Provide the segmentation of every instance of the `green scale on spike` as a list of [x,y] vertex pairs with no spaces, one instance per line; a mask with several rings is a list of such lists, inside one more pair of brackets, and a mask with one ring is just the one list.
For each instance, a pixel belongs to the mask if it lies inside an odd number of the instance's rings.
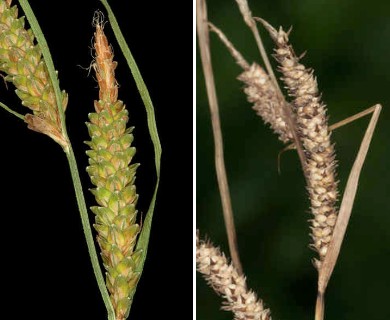
[[131,304],[130,298],[132,295],[139,278],[139,272],[135,271],[140,258],[140,252],[134,252],[137,236],[141,228],[136,222],[136,205],[138,197],[134,183],[136,171],[139,164],[130,164],[136,150],[131,145],[133,139],[132,128],[125,129],[128,119],[128,112],[120,100],[112,104],[103,100],[95,102],[95,109],[99,112],[89,114],[89,121],[87,125],[91,141],[85,142],[92,148],[86,152],[89,157],[89,164],[87,171],[95,188],[91,190],[95,197],[98,205],[91,208],[95,215],[95,228],[98,233],[98,242],[100,246],[104,266],[107,271],[106,282],[111,298],[116,313],[127,314]]
[[[27,114],[25,118],[29,128],[48,135],[65,148],[69,144],[63,134],[53,86],[50,80],[46,64],[42,58],[42,53],[40,47],[35,43],[32,31],[25,29],[25,21],[23,17],[18,18],[18,8],[15,6],[11,7],[8,1],[0,0],[0,71],[6,73],[5,80],[13,83],[16,88],[15,92],[22,101],[22,105],[32,110],[34,114]],[[67,94],[62,90],[62,105],[64,112],[67,105]]]
[[[51,115],[51,120],[56,123],[58,121],[54,115],[55,105],[55,100],[54,91],[51,84],[48,80],[48,74],[46,66],[42,60],[42,54],[40,48],[34,44],[34,37],[31,30],[25,30],[25,22],[23,17],[18,18],[18,10],[16,6],[8,7],[6,1],[0,1],[0,70],[7,73],[6,80],[14,83],[17,88],[16,92],[23,102],[24,105],[34,110],[44,113],[48,103],[53,110],[52,114],[48,113],[45,115]],[[63,91],[64,107],[66,106],[66,95]]]

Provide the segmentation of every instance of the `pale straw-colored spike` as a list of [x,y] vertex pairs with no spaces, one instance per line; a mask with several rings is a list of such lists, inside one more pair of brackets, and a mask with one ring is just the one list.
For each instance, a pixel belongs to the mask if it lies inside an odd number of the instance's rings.
[[261,66],[255,63],[250,66],[241,54],[228,39],[222,31],[213,24],[209,23],[210,29],[217,34],[220,39],[225,45],[237,63],[245,71],[237,78],[245,84],[244,91],[246,93],[248,102],[253,104],[253,108],[258,116],[260,116],[266,124],[270,124],[273,131],[278,135],[280,140],[285,143],[291,142],[293,139],[291,131],[289,129],[284,117],[283,110],[283,105],[284,101],[281,101],[273,84],[270,78]]
[[284,143],[287,143],[293,141],[293,137],[291,131],[286,123],[283,111],[283,101],[280,100],[273,84],[268,75],[261,66],[255,63],[253,63],[248,70],[244,71],[238,78],[241,81],[245,83],[244,92],[246,93],[248,102],[253,103],[253,109],[255,110],[256,114],[260,116],[266,124],[269,124],[273,131],[278,135],[280,140]]
[[262,301],[257,298],[256,294],[252,291],[247,289],[246,280],[244,276],[239,274],[232,264],[228,263],[227,259],[223,253],[209,242],[200,240],[197,234],[197,241],[196,255],[197,269],[204,277],[209,285],[214,289],[216,293],[222,296],[224,300],[222,309],[233,312],[235,320],[271,320],[270,310],[265,308]]
[[289,94],[294,98],[293,105],[298,131],[306,156],[305,174],[307,178],[312,213],[314,217],[311,221],[312,229],[313,247],[319,252],[320,260],[315,262],[318,269],[327,252],[337,218],[337,210],[336,205],[338,194],[336,176],[336,166],[334,146],[331,142],[326,111],[326,106],[322,103],[316,79],[313,74],[313,70],[305,67],[299,60],[289,42],[289,32],[285,32],[281,27],[277,32],[267,21],[259,19],[269,32],[277,47],[274,55],[280,66],[280,70],[283,75],[282,79],[286,85]]

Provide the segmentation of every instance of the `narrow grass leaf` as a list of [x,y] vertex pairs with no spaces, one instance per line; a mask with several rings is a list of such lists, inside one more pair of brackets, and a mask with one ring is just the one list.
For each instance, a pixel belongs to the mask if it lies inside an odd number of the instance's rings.
[[214,143],[214,150],[215,168],[220,195],[224,220],[228,241],[230,254],[234,265],[238,270],[242,275],[242,265],[240,261],[234,218],[224,158],[224,154],[223,139],[220,120],[218,100],[217,95],[211,59],[210,46],[210,42],[208,26],[207,6],[205,0],[196,0],[197,17],[197,31],[200,54],[206,89],[210,113]]
[[[77,166],[77,163],[70,142],[69,143],[69,147],[64,150],[66,154],[70,169],[75,191],[84,233],[93,269],[101,295],[107,310],[109,320],[115,320],[114,312],[105,283],[99,262],[90,225],[88,214]],[[27,0],[20,0],[19,2],[28,20],[32,30],[42,51],[43,57],[47,66],[50,78],[52,82],[54,89],[62,127],[64,135],[68,140],[66,129],[64,111],[62,107],[62,97],[57,76],[54,65],[46,40],[35,16]]]
[[372,116],[368,127],[363,138],[359,151],[352,168],[347,182],[340,208],[338,217],[335,228],[333,233],[333,237],[319,273],[318,288],[319,292],[324,293],[337,261],[346,230],[350,217],[358,185],[360,175],[370,144],[379,116],[382,107],[379,104],[375,106],[375,110]]
[[137,88],[143,101],[146,110],[148,127],[150,136],[153,143],[155,156],[156,182],[154,191],[145,220],[143,223],[142,230],[138,239],[136,250],[142,250],[139,265],[139,272],[142,272],[146,257],[149,240],[150,236],[152,219],[154,211],[156,198],[160,179],[160,170],[161,146],[157,130],[153,104],[152,102],[147,88],[135,61],[127,44],[124,38],[114,14],[106,0],[101,0],[108,13],[108,18],[115,35],[116,39],[127,62],[136,83]]
[[10,113],[19,118],[22,120],[24,120],[24,115],[17,113],[19,112],[14,111],[6,105],[4,103],[0,102],[0,107],[1,107]]

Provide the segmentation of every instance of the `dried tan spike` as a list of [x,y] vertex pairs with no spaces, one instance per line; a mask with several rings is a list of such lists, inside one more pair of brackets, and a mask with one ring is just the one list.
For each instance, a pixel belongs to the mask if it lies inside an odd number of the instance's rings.
[[268,123],[276,134],[278,134],[280,140],[284,143],[292,142],[293,138],[291,131],[286,123],[283,111],[283,105],[284,101],[280,101],[279,97],[271,80],[265,71],[258,64],[254,63],[252,66],[241,74],[238,79],[246,84],[244,91],[246,93],[248,101],[253,104],[253,108],[257,114],[263,119],[266,124]]
[[244,276],[239,274],[232,264],[229,264],[225,256],[218,248],[214,247],[211,243],[200,240],[197,233],[196,244],[196,259],[198,272],[202,273],[208,284],[214,289],[216,293],[220,295],[225,299],[223,308],[222,309],[233,312],[235,320],[271,320],[270,310],[264,308],[263,302],[257,298],[256,294],[252,291],[247,289],[246,281]]
[[283,105],[284,101],[281,101],[273,83],[267,73],[263,69],[263,68],[254,62],[250,67],[249,65],[238,50],[232,44],[221,30],[211,23],[209,23],[210,29],[218,35],[220,39],[225,45],[236,61],[238,65],[242,67],[245,71],[237,78],[246,84],[244,91],[246,94],[249,102],[254,104],[252,108],[254,109],[257,115],[261,117],[265,123],[270,125],[274,132],[279,135],[279,139],[285,143],[292,141],[293,139],[291,131],[286,123],[283,111]]
[[313,219],[311,220],[312,228],[313,247],[318,251],[320,259],[314,264],[319,268],[326,255],[332,235],[337,214],[336,204],[338,195],[336,176],[336,165],[334,147],[330,140],[330,134],[325,106],[321,101],[317,83],[312,71],[301,64],[292,47],[289,43],[288,34],[281,27],[278,31],[263,19],[259,19],[268,31],[277,46],[274,56],[279,63],[284,82],[290,95],[294,97],[293,105],[299,137],[306,155],[305,174],[307,181]]

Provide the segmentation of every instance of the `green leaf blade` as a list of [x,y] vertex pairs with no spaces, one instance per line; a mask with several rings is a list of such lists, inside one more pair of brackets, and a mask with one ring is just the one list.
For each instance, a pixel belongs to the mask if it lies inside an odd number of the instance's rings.
[[150,235],[154,210],[160,179],[160,171],[161,155],[162,151],[160,141],[158,134],[154,110],[153,104],[150,97],[149,92],[142,77],[137,65],[125,40],[115,16],[111,8],[106,0],[101,0],[101,1],[108,13],[108,18],[117,41],[126,60],[136,84],[138,90],[145,107],[147,115],[147,121],[149,133],[153,144],[155,157],[156,182],[153,194],[137,243],[136,249],[142,251],[137,271],[142,272],[146,258]]

